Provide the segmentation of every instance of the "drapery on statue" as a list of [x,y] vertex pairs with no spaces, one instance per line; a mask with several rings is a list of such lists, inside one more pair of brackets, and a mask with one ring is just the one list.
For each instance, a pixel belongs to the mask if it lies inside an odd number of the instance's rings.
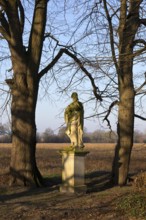
[[65,110],[65,114],[64,115],[65,121],[67,125],[66,133],[70,139],[71,143],[71,147],[76,148],[82,148],[84,147],[83,142],[83,129],[84,111],[83,106],[81,102],[79,102],[78,98],[78,94],[75,92],[73,92],[71,96],[71,97],[73,100],[73,101],[70,105],[69,104]]

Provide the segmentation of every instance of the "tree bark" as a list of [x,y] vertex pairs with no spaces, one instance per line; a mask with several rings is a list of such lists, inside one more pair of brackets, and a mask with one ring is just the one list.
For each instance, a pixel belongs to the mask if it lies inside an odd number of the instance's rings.
[[[35,113],[36,105],[38,90],[38,82],[36,77],[30,77],[30,73],[25,64],[25,59],[23,59],[21,63],[19,59],[16,62],[15,57],[15,51],[11,47],[12,62],[16,64],[13,65],[14,73],[14,78],[8,82],[11,89],[12,101],[11,107],[12,127],[12,150],[10,168],[10,173],[12,177],[10,183],[13,184],[22,182],[25,185],[30,185],[34,184],[39,185],[43,183],[41,175],[38,170],[36,163],[35,155],[36,147],[36,134]],[[29,91],[28,89],[29,86]]]
[[[32,98],[28,96],[24,96],[22,100],[22,93],[21,96],[21,100],[20,102],[19,95],[18,93],[17,98],[15,94],[13,96],[11,112],[12,114],[12,147],[13,145],[12,151],[10,169],[12,177],[13,177],[11,183],[21,182],[19,181],[21,180],[24,184],[24,185],[37,183],[35,184],[39,185],[40,181],[38,176],[37,173],[37,169],[35,157],[36,139],[36,135],[35,114],[35,110],[32,105]],[[17,94],[16,90],[15,93]]]
[[44,38],[44,34],[46,22],[47,4],[48,1],[44,0],[35,0],[35,4],[33,20],[30,35],[28,46],[28,51],[23,45],[23,40],[24,14],[24,10],[21,1],[17,0],[5,2],[4,8],[6,13],[7,17],[2,17],[5,22],[1,23],[5,32],[4,36],[8,43],[10,51],[13,70],[13,78],[6,81],[10,87],[11,91],[12,101],[11,107],[12,127],[12,150],[10,168],[11,179],[10,184],[20,183],[24,185],[43,185],[43,179],[37,167],[36,162],[35,154],[36,150],[36,132],[35,115],[36,105],[38,93],[39,84],[38,71],[40,64],[41,57]]
[[132,79],[132,72],[128,71],[129,68],[125,67],[126,68],[122,67],[125,72],[127,68],[128,74],[125,74],[123,82],[120,83],[120,100],[118,114],[118,124],[117,129],[118,139],[115,151],[115,155],[113,165],[113,171],[114,183],[120,185],[125,185],[127,181],[128,174],[130,161],[131,152],[133,144],[134,121],[134,97],[135,97]]
[[119,51],[118,74],[119,98],[118,122],[117,131],[118,135],[118,139],[115,151],[115,155],[113,163],[113,167],[112,171],[114,183],[120,185],[125,185],[127,181],[128,175],[129,167],[131,152],[133,144],[134,120],[134,103],[135,95],[133,81],[133,57],[134,59],[133,50],[133,44],[139,25],[139,7],[142,0],[131,0],[129,4],[129,11],[127,11],[127,0],[122,0],[121,3],[120,19],[119,30]]

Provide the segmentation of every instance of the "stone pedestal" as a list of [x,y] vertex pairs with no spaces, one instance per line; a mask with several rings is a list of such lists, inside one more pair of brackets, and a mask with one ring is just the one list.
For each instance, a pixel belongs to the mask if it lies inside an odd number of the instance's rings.
[[77,192],[79,193],[86,192],[85,177],[85,157],[89,152],[83,150],[79,151],[81,150],[75,151],[77,150],[72,150],[66,151],[68,150],[62,150],[61,152],[60,150],[62,157],[62,184],[60,187],[60,192],[70,192],[72,193]]

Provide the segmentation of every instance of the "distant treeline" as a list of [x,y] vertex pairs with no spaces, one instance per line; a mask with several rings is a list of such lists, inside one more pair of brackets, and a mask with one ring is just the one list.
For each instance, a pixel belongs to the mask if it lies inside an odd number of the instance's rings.
[[[87,132],[85,128],[84,136],[83,134],[83,139],[84,143],[112,143],[116,142],[117,137],[116,136],[115,132],[109,132],[98,130],[91,133]],[[58,134],[54,134],[52,130],[48,128],[48,129],[45,130],[45,132],[37,134],[37,142],[44,143],[66,143],[70,142],[69,138],[68,137],[65,133],[65,127],[62,127],[58,132]]]
[[[85,129],[83,137],[84,143],[116,143],[117,140],[117,136],[116,132],[112,131],[97,130],[93,132],[89,132]],[[70,141],[68,137],[65,133],[65,127],[61,127],[56,135],[53,130],[49,128],[48,128],[43,132],[41,133],[37,133],[37,142],[40,143],[69,143]],[[7,126],[3,125],[0,124],[0,143],[11,143],[11,133]],[[146,143],[146,135],[143,133],[139,131],[135,131],[134,138],[134,142],[137,143]]]

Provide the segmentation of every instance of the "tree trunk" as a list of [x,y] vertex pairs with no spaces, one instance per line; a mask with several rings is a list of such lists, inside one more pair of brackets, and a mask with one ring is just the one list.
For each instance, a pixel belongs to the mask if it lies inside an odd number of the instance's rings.
[[10,172],[12,176],[11,183],[22,182],[26,185],[29,184],[35,184],[39,185],[43,183],[41,175],[37,168],[35,156],[36,146],[36,136],[35,113],[38,90],[39,85],[38,72],[40,66],[40,62],[41,58],[44,39],[44,35],[46,23],[47,7],[48,0],[34,0],[34,8],[33,19],[31,27],[30,34],[28,42],[28,46],[29,47],[25,48],[23,42],[23,37],[25,14],[22,2],[20,1],[15,0],[11,1],[3,1],[3,8],[4,12],[2,17],[1,15],[1,27],[0,32],[7,41],[9,46],[11,57],[13,73],[13,78],[6,81],[10,87],[11,90],[12,100],[11,112],[12,116],[12,154],[11,159]]
[[11,107],[12,127],[12,151],[10,167],[10,171],[11,177],[10,184],[20,183],[24,185],[37,185],[44,184],[40,173],[37,168],[35,156],[36,146],[36,133],[35,114],[38,91],[39,80],[37,78],[37,74],[33,75],[27,65],[26,57],[22,55],[20,59],[16,59],[17,55],[15,51],[12,48],[12,58],[14,73],[14,78],[7,81],[11,89],[12,101]]
[[131,76],[132,76],[129,71],[128,74],[125,76],[123,81],[127,81],[125,83],[123,82],[120,89],[120,99],[118,117],[118,128],[117,126],[118,139],[115,151],[115,156],[113,164],[113,169],[114,183],[120,185],[125,185],[127,181],[131,152],[133,144],[133,140],[134,122],[134,90]]
[[[37,168],[35,156],[36,146],[36,135],[35,114],[36,102],[38,90],[38,85],[35,85],[33,93],[27,90],[27,89],[22,81],[19,85],[16,83],[18,80],[15,80],[15,84],[13,85],[12,94],[12,105],[11,109],[12,119],[12,151],[10,168],[10,172],[12,176],[11,183],[12,184],[20,182],[23,182],[24,185],[33,184],[39,185],[43,183],[41,175]],[[20,76],[17,72],[17,76],[19,75],[19,81],[22,77],[22,72]]]
[[117,131],[118,135],[118,139],[115,151],[115,155],[113,163],[113,169],[112,169],[114,184],[125,185],[127,181],[129,167],[131,152],[133,144],[134,120],[134,103],[135,95],[133,81],[133,62],[134,54],[133,50],[135,37],[139,26],[139,9],[141,0],[131,0],[129,4],[129,9],[127,6],[127,1],[123,0],[121,2],[120,14],[119,35],[119,53],[118,74],[119,96],[118,124]]

